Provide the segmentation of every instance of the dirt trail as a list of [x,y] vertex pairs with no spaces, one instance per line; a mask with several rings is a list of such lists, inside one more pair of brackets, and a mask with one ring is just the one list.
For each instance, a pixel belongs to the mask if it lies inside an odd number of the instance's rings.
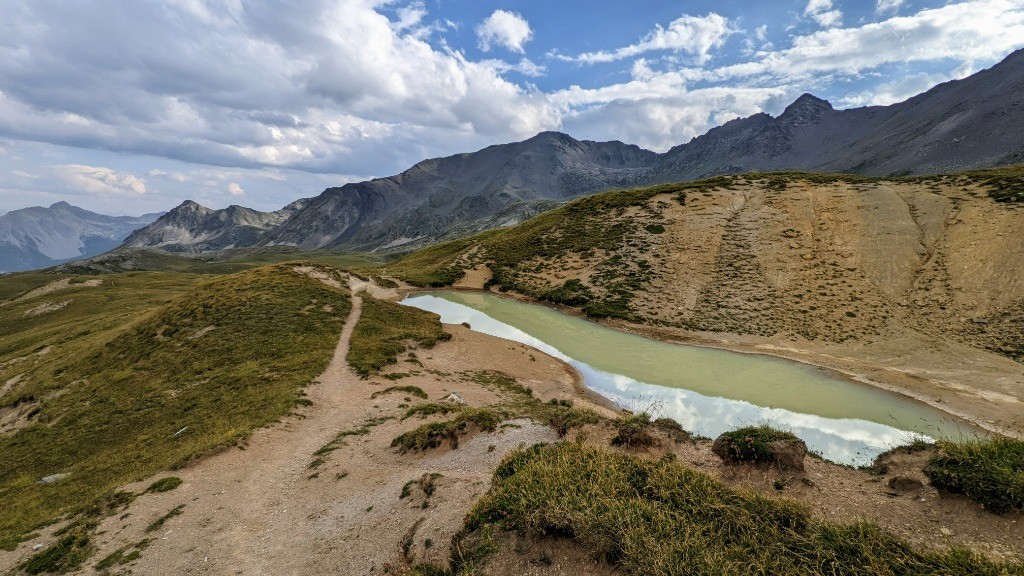
[[[487,490],[493,469],[506,454],[522,446],[558,440],[550,428],[526,421],[465,439],[457,450],[439,449],[423,454],[398,455],[389,445],[392,438],[425,422],[417,419],[399,420],[408,403],[421,401],[398,394],[372,395],[397,382],[379,376],[363,381],[349,367],[346,359],[353,330],[361,314],[362,299],[354,294],[352,308],[329,366],[307,393],[313,405],[280,424],[256,431],[242,449],[230,448],[175,473],[184,483],[170,492],[141,495],[122,516],[107,518],[97,531],[99,549],[80,574],[94,574],[94,565],[112,552],[148,538],[154,539],[129,568],[136,574],[372,574],[405,564],[410,559],[444,559],[450,542],[472,504]],[[574,375],[556,360],[521,346],[450,325],[454,339],[434,349],[418,351],[424,368],[398,383],[419,385],[435,401],[456,390],[471,406],[497,401],[495,393],[458,377],[463,372],[497,367],[530,383],[540,395],[572,397]],[[355,429],[371,421],[367,434],[347,437],[342,447],[321,457],[322,462],[311,468],[316,452],[343,431]],[[414,488],[409,498],[399,498],[405,484],[426,474],[439,474],[432,496]],[[159,530],[147,533],[145,528],[178,506],[181,513],[169,519]],[[124,488],[141,492],[160,475]],[[364,286],[353,281],[353,293]],[[413,365],[395,367],[409,372]]]

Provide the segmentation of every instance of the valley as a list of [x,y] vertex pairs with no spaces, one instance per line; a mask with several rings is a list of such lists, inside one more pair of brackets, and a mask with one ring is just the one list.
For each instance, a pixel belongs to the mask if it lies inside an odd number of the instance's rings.
[[[723,463],[710,442],[671,422],[672,408],[620,395],[618,406],[587,386],[586,370],[530,346],[479,333],[478,319],[441,325],[436,315],[395,304],[424,285],[444,285],[546,304],[648,337],[785,357],[859,376],[865,382],[911,396],[1000,434],[1016,435],[1019,364],[987,332],[926,331],[922,307],[942,274],[951,287],[968,280],[935,263],[936,257],[958,260],[943,248],[954,220],[947,204],[958,204],[955,218],[973,218],[978,249],[994,260],[1012,261],[1018,236],[1006,239],[1019,205],[995,201],[985,181],[950,178],[929,184],[799,175],[742,176],[587,197],[527,222],[510,237],[500,230],[424,250],[392,263],[310,252],[305,262],[272,263],[294,253],[249,253],[235,260],[203,261],[124,254],[74,265],[80,273],[11,275],[4,284],[3,388],[5,459],[44,453],[43,443],[81,446],[17,465],[17,477],[0,478],[0,494],[22,513],[6,519],[0,569],[17,573],[242,573],[324,572],[403,574],[470,573],[506,574],[637,573],[631,551],[613,564],[590,552],[627,537],[594,526],[593,538],[552,538],[516,524],[480,520],[508,481],[501,468],[522,458],[610,458],[602,474],[623,465],[663,466],[675,483],[703,473],[733,506],[798,506],[799,526],[778,541],[812,548],[837,566],[853,565],[814,536],[820,530],[840,530],[846,546],[880,555],[871,572],[900,559],[927,573],[1017,573],[1024,558],[1019,513],[993,514],[966,497],[935,488],[923,472],[940,452],[907,436],[880,441],[856,469],[809,455],[801,470]],[[965,307],[978,317],[1006,318],[997,305],[936,296],[934,307],[955,327]],[[1018,283],[1015,266],[990,267],[970,279],[994,294]],[[946,366],[968,359],[988,371],[973,377],[951,370],[940,378],[913,363],[945,356]],[[886,339],[932,342],[935,350],[883,361]],[[745,560],[779,571],[778,556],[751,540]],[[881,205],[896,225],[877,231],[871,218]],[[824,403],[823,412],[841,417],[856,407]],[[99,426],[108,403],[117,426]],[[913,240],[922,248],[902,254],[894,247]],[[118,271],[128,261],[158,269]],[[586,471],[583,459],[561,474]],[[782,304],[771,308],[760,301],[770,295]],[[767,246],[788,258],[766,258]],[[731,312],[747,323],[727,324]],[[984,377],[1003,376],[1001,388]]]
[[1024,0],[574,3],[394,0],[87,2],[0,2],[0,576],[358,575],[389,576],[1024,576]]

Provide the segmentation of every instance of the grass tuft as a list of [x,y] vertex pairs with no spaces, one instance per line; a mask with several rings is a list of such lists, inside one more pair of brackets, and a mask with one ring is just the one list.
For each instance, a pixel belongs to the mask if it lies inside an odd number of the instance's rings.
[[724,433],[719,438],[725,450],[723,459],[730,462],[774,463],[774,456],[769,444],[776,441],[800,440],[790,432],[775,429],[768,426],[753,426],[742,428]]
[[400,453],[426,450],[440,446],[446,440],[453,450],[458,447],[460,438],[476,430],[491,432],[497,429],[498,424],[508,416],[504,412],[489,408],[465,408],[453,419],[441,422],[428,423],[395,438],[391,444],[391,448],[397,448]]
[[147,488],[146,492],[158,493],[165,492],[175,489],[183,483],[182,479],[174,476],[169,476],[156,481]]
[[371,399],[375,399],[379,397],[390,393],[397,392],[404,393],[424,399],[428,398],[427,393],[417,386],[407,385],[401,386],[391,386],[383,390],[375,392],[371,395]]
[[77,568],[94,553],[95,547],[91,540],[91,533],[97,523],[91,522],[76,522],[58,532],[59,540],[29,557],[19,568],[28,574],[61,573],[68,572]]
[[446,415],[453,412],[459,412],[467,408],[465,405],[447,402],[432,402],[415,405],[409,408],[401,419],[405,420],[414,416],[417,416],[422,419],[434,415]]
[[150,533],[160,529],[166,522],[172,518],[181,514],[185,506],[184,504],[175,507],[162,516],[158,518],[145,528],[145,533]]
[[984,505],[986,509],[999,513],[1024,510],[1024,441],[1005,438],[993,438],[984,440],[942,441],[937,442],[939,451],[929,462],[924,471],[934,486],[950,492],[962,494]]

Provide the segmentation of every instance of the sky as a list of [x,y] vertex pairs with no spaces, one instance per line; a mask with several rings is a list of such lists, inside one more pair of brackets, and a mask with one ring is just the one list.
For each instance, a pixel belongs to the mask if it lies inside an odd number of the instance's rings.
[[787,0],[783,1],[525,0],[163,0],[0,0],[0,211],[64,201],[106,214],[137,214],[167,210],[187,199],[218,209],[234,203],[269,211],[332,186],[399,173],[421,160],[528,138],[540,131],[559,130],[581,139],[623,141],[662,152],[731,119],[764,111],[775,116],[804,91],[827,99],[837,108],[890,104],[993,65],[1024,44],[1024,0]]

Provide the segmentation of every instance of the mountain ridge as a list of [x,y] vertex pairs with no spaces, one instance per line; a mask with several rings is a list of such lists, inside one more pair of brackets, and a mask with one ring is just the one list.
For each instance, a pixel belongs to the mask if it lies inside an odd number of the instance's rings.
[[47,267],[74,260],[95,256],[120,246],[131,232],[158,219],[162,213],[145,214],[137,217],[127,216],[110,216],[97,213],[60,201],[47,207],[37,206],[14,210],[0,215],[0,273],[20,271]]
[[[888,176],[934,174],[1024,162],[1024,50],[1017,50],[995,66],[964,78],[943,83],[897,104],[836,110],[828,101],[805,92],[775,117],[764,112],[731,120],[661,154],[618,141],[595,142],[548,130],[520,142],[492,145],[478,151],[422,160],[400,174],[326,189],[316,197],[302,199],[276,212],[257,213],[245,222],[235,222],[236,215],[225,214],[192,223],[172,210],[163,220],[135,233],[125,247],[144,247],[186,253],[247,246],[292,246],[304,249],[331,249],[361,251],[406,251],[451,238],[455,230],[466,234],[521,222],[551,204],[611,189],[696,180],[722,174],[784,170]],[[165,235],[169,223],[177,235]]]

